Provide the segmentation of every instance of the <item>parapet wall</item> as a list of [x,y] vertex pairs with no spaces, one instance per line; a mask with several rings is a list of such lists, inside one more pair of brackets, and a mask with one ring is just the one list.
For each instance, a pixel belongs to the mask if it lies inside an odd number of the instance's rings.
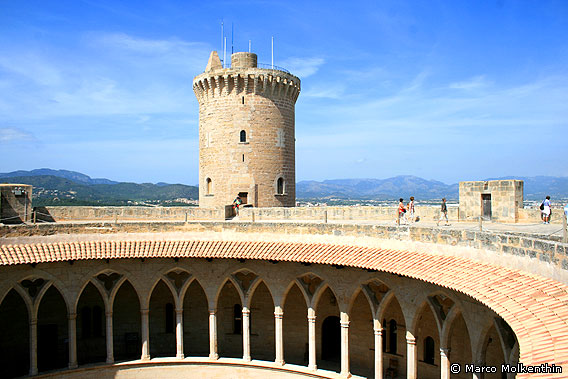
[[[185,221],[187,214],[187,220],[225,220],[224,208],[209,209],[194,207],[104,207],[82,206],[55,206],[44,208],[55,221],[112,221],[149,220],[166,220]],[[331,206],[327,207],[309,207],[249,208],[241,208],[239,220],[252,221],[253,213],[256,221],[325,221],[325,216],[330,221],[390,221],[394,222],[397,217],[397,207],[371,206]],[[440,217],[439,206],[416,206],[416,214],[424,221],[435,221]],[[540,223],[540,212],[536,207],[532,209],[519,209],[518,223]],[[462,221],[459,209],[455,207],[448,207],[448,216],[451,222]],[[551,223],[562,224],[562,209],[553,209]],[[42,219],[38,214],[38,220]]]
[[[407,227],[347,223],[343,224],[333,224],[304,222],[219,222],[199,221],[185,223],[181,222],[145,222],[103,223],[105,222],[25,225],[0,227],[0,245],[74,241],[80,240],[82,235],[90,239],[97,238],[112,239],[114,235],[124,239],[124,233],[145,233],[144,239],[164,239],[168,233],[199,233],[202,238],[209,238],[214,234],[249,241],[269,239],[325,243],[371,244],[390,249],[424,251],[435,254],[452,255],[470,258],[504,267],[521,270],[553,279],[568,284],[568,244],[552,240],[545,240],[539,235],[512,233],[498,233],[470,230],[457,230],[417,226]],[[153,233],[153,237],[146,233]]]
[[[220,209],[204,209],[196,207],[112,207],[105,206],[103,207],[85,206],[56,206],[43,208],[55,221],[110,221],[119,220],[123,221],[136,220],[172,220],[183,221],[187,218],[189,220],[224,220],[224,210]],[[45,214],[38,214],[38,219]]]

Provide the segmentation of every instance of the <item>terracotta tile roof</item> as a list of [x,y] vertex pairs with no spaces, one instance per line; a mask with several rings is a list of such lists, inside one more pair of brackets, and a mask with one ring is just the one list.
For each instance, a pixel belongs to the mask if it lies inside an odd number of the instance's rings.
[[[11,245],[0,246],[0,265],[12,265],[88,259],[183,257],[219,258],[234,258],[287,261],[340,265],[389,272],[433,283],[469,295],[497,312],[515,330],[520,346],[520,360],[526,365],[537,365],[545,362],[563,366],[564,377],[568,377],[568,287],[551,279],[516,270],[478,262],[462,257],[432,255],[422,252],[390,250],[375,248],[315,243],[186,240],[182,241],[110,241],[66,242],[45,244]],[[534,375],[530,377],[550,377],[550,374]],[[525,373],[517,377],[527,377]]]

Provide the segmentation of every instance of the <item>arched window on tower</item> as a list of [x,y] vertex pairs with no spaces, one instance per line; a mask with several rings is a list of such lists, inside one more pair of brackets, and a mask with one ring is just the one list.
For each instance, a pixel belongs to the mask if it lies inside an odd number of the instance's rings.
[[424,339],[424,361],[425,363],[434,364],[435,350],[435,344],[434,339],[430,336],[429,336]]
[[391,318],[388,325],[389,353],[393,354],[397,354],[397,325],[396,320],[392,319]]
[[206,178],[205,183],[205,194],[208,195],[212,194],[212,180],[210,178]]
[[240,133],[240,142],[247,142],[246,139],[246,132],[245,130],[241,130]]
[[281,195],[283,195],[285,192],[285,183],[283,178],[281,177],[280,176],[277,180],[276,187],[276,194]]

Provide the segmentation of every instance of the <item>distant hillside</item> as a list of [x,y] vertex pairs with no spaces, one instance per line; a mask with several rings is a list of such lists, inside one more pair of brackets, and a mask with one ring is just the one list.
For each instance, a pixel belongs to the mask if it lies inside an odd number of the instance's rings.
[[433,199],[443,197],[451,199],[457,199],[458,195],[458,184],[448,185],[438,181],[428,180],[413,176],[398,176],[393,178],[383,179],[346,179],[326,180],[322,182],[312,181],[302,181],[297,183],[296,190],[298,198],[331,198],[356,199],[374,199],[378,200],[393,199],[400,197],[406,198],[413,196],[425,199]]
[[[395,199],[402,197],[406,199],[412,195],[419,199],[437,199],[444,197],[451,199],[458,199],[459,184],[447,184],[433,180],[428,180],[414,176],[397,176],[392,178],[382,179],[346,179],[326,180],[321,182],[315,181],[302,181],[297,183],[296,188],[297,198],[304,199],[330,198],[349,199],[369,199],[380,200]],[[487,180],[510,179],[524,180],[524,200],[538,200],[549,194],[553,199],[568,198],[568,177],[536,176],[538,177],[508,177],[483,179]]]
[[507,177],[487,179],[488,180],[516,179],[524,181],[524,196],[526,200],[540,200],[549,194],[553,199],[568,198],[568,177],[537,176],[535,177]]
[[177,199],[198,199],[198,187],[178,184],[163,184],[159,185],[147,183],[142,184],[130,183],[102,184],[88,184],[80,183],[64,178],[51,175],[32,176],[10,177],[10,182],[29,184],[33,186],[34,205],[42,206],[49,205],[123,205],[147,202],[158,202],[173,201]]
[[[118,182],[102,178],[94,179],[84,174],[77,172],[65,170],[55,170],[44,168],[40,169],[36,169],[29,171],[22,170],[6,173],[0,173],[0,179],[7,178],[25,177],[32,176],[54,176],[71,180],[78,183],[86,184],[90,185],[95,184],[117,184]],[[13,182],[12,178],[10,181]]]
[[[93,179],[82,173],[65,170],[44,169],[26,171],[18,171],[7,173],[0,173],[0,181],[17,182],[34,185],[34,204],[43,205],[66,204],[89,205],[120,205],[144,202],[154,202],[153,204],[171,203],[178,199],[198,200],[198,187],[179,184],[158,183],[152,184],[121,183],[103,178]],[[408,199],[411,195],[421,200],[439,199],[444,196],[450,200],[458,200],[459,184],[447,184],[434,180],[427,180],[419,177],[406,175],[383,179],[338,179],[321,181],[301,181],[296,184],[296,198],[301,199],[325,199],[334,198],[348,200],[392,200],[401,197]],[[484,180],[515,179],[524,180],[524,200],[539,200],[548,194],[554,199],[568,199],[568,177],[537,176],[535,177],[513,177],[489,178]]]

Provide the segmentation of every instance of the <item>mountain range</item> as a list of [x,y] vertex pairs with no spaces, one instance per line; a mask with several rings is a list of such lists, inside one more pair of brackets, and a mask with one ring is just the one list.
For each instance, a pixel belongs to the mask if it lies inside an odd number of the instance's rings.
[[198,199],[198,187],[180,184],[153,183],[132,183],[118,182],[106,179],[93,179],[84,174],[72,171],[62,170],[40,169],[29,171],[18,171],[7,173],[0,173],[0,181],[8,181],[14,183],[29,184],[33,186],[34,205],[42,206],[51,205],[134,205],[147,203],[165,205],[182,205],[192,204],[188,201]]
[[[346,179],[326,180],[321,182],[315,181],[301,181],[296,184],[296,194],[298,198],[314,198],[365,199],[383,200],[409,197],[414,196],[421,199],[437,199],[444,197],[457,200],[459,191],[459,183],[447,184],[434,180],[428,180],[414,176],[397,176],[392,178],[382,179]],[[539,200],[549,195],[556,199],[563,198],[568,198],[568,177],[539,176],[533,177],[516,177],[489,178],[482,180],[495,180],[516,179],[524,181],[524,199],[529,200]]]
[[[177,202],[198,199],[198,187],[180,184],[156,183],[125,183],[102,178],[93,178],[78,172],[43,168],[27,171],[23,170],[0,174],[0,181],[8,181],[14,183],[30,184],[34,186],[34,204],[43,205],[122,205],[148,202],[172,204]],[[387,200],[415,196],[418,200],[438,199],[442,197],[458,199],[459,184],[447,184],[434,180],[429,180],[414,176],[404,175],[385,179],[339,179],[320,181],[301,181],[296,184],[296,198],[301,199],[362,199]],[[514,177],[488,178],[483,180],[519,179],[524,181],[524,196],[526,200],[538,200],[549,194],[553,199],[568,198],[568,177],[537,176],[535,177]]]

